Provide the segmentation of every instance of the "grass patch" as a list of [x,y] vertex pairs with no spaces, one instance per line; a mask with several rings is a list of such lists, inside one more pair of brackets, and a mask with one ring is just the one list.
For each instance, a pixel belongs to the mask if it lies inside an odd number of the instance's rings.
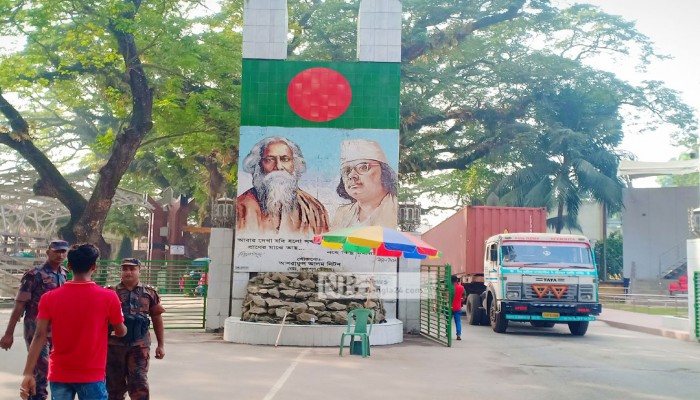
[[614,303],[604,303],[602,307],[612,309],[655,315],[688,316],[688,309],[680,307],[651,307],[639,305],[616,304]]

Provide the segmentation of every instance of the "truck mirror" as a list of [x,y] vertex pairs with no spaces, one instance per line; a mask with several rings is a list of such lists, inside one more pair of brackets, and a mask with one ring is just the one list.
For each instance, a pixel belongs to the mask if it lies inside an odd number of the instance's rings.
[[496,248],[492,248],[490,251],[490,261],[497,261],[498,259],[498,255],[497,250]]

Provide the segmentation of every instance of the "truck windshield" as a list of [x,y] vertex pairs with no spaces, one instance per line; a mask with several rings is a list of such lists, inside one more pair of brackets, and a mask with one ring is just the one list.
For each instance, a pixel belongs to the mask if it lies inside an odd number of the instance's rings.
[[504,242],[501,247],[501,256],[504,265],[509,264],[545,265],[556,264],[566,267],[572,267],[577,268],[582,267],[589,268],[593,268],[593,264],[590,249],[585,243],[561,243],[511,242]]

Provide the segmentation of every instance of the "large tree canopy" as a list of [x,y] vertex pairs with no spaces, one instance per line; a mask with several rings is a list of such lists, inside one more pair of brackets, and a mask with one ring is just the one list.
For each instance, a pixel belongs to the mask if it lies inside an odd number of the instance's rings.
[[[620,208],[622,183],[615,175],[620,157],[629,157],[616,149],[623,137],[623,123],[636,130],[651,132],[662,124],[674,129],[678,143],[688,143],[696,125],[692,109],[680,100],[677,93],[657,81],[647,81],[634,85],[619,79],[615,74],[593,68],[589,61],[599,57],[632,60],[641,70],[654,59],[665,57],[655,53],[651,40],[622,18],[601,12],[597,7],[581,4],[558,9],[549,1],[525,0],[475,1],[405,0],[403,25],[400,171],[403,184],[401,195],[404,200],[427,196],[433,202],[431,209],[455,208],[471,203],[543,206],[557,211],[556,228],[575,227],[579,204],[588,197],[607,205],[610,212]],[[352,24],[335,22],[334,16],[353,16],[357,4],[340,1],[298,1],[293,9],[296,24],[291,49],[293,57],[352,60],[355,37]],[[501,199],[488,199],[492,191],[508,195]],[[446,204],[444,195],[455,201]]]
[[[202,201],[222,193],[236,152],[240,74],[240,35],[235,29],[241,21],[240,4],[232,3],[218,15],[201,18],[202,8],[198,1],[168,1],[113,0],[96,2],[0,1],[0,34],[21,38],[24,47],[7,49],[0,57],[0,111],[6,120],[0,131],[0,142],[13,149],[40,174],[40,179],[35,186],[35,194],[57,197],[71,212],[71,220],[60,232],[66,239],[97,242],[107,249],[101,234],[117,185],[121,184],[147,193],[170,185],[183,193],[200,195]],[[66,181],[60,171],[66,172],[78,166],[96,178],[96,186],[90,198],[84,198]],[[124,231],[117,223],[115,230]]]
[[[34,1],[0,0],[0,35],[19,39],[19,45],[0,50],[0,141],[29,163],[41,176],[35,187],[36,193],[57,197],[71,212],[72,219],[62,232],[66,238],[102,242],[101,235],[117,184],[149,193],[169,185],[179,192],[195,196],[201,206],[235,189],[240,91],[242,0],[220,0],[215,11],[207,8],[214,1],[160,0]],[[403,23],[400,172],[403,198],[416,198],[418,193],[452,195],[456,206],[478,200],[484,202],[498,181],[523,169],[563,173],[565,165],[573,175],[568,178],[580,197],[590,196],[604,202],[617,200],[607,191],[620,155],[615,151],[622,137],[621,123],[643,122],[647,130],[665,122],[676,126],[679,142],[692,140],[683,134],[694,129],[692,110],[660,82],[648,81],[635,86],[588,64],[595,57],[635,57],[642,68],[656,56],[651,41],[635,29],[634,24],[584,4],[559,9],[548,0],[403,0]],[[355,60],[357,0],[289,0],[290,24],[289,59]],[[91,197],[83,198],[61,175],[78,167],[98,179]],[[536,193],[520,184],[521,197]],[[556,208],[562,203],[540,200]],[[550,200],[564,192],[552,190]],[[576,207],[571,198],[564,206]]]

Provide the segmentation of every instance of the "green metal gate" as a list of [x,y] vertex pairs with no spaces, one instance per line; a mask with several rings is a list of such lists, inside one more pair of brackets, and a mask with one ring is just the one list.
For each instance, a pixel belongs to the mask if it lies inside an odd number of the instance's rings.
[[451,283],[451,268],[449,265],[437,266],[432,266],[422,265],[421,270],[420,321],[420,331],[421,335],[430,339],[434,340],[447,346],[451,346],[452,338],[452,323],[451,300],[453,296],[454,289]]
[[[157,289],[161,298],[161,302],[166,311],[163,315],[165,329],[205,329],[206,297],[208,286],[208,277],[209,264],[208,260],[144,260],[141,269],[140,281]],[[100,285],[115,285],[119,283],[121,269],[119,260],[99,260],[97,270],[93,275],[93,280]]]
[[695,336],[697,340],[700,340],[700,272],[695,270],[694,275],[694,297],[693,301],[694,303],[695,325],[694,330],[695,328]]

